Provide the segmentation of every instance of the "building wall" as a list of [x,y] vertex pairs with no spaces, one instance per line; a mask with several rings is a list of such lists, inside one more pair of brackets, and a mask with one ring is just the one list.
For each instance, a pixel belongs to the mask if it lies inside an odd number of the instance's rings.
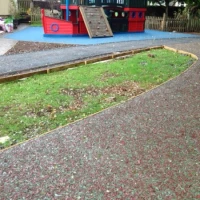
[[9,15],[9,8],[10,0],[0,0],[0,15]]

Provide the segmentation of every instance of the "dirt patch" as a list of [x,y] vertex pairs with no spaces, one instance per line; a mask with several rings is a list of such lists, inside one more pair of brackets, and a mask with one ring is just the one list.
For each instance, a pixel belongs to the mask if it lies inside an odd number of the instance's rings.
[[85,88],[77,88],[75,89],[71,88],[73,89],[67,88],[65,89],[61,89],[61,93],[72,96],[74,96],[76,99],[81,97],[83,94],[87,94],[90,95],[95,96],[99,95],[100,91],[100,89],[93,87],[87,87]]
[[119,85],[103,88],[101,91],[103,92],[101,93],[109,94],[113,94],[117,95],[124,96],[131,98],[129,97],[135,96],[139,94],[140,94],[145,91],[144,89],[140,87],[138,83],[131,81],[126,81]]
[[76,46],[78,45],[66,44],[51,43],[37,42],[30,42],[22,41],[18,41],[15,45],[14,47],[13,47],[5,53],[5,55],[9,55],[25,53],[33,52],[37,51],[41,51],[53,49],[63,48]]
[[129,98],[137,95],[140,94],[145,91],[144,89],[140,87],[138,83],[131,81],[126,81],[121,84],[109,87],[99,88],[95,87],[77,88],[68,88],[62,89],[60,90],[60,94],[71,96],[73,97],[73,101],[68,105],[62,106],[64,105],[60,105],[60,106],[56,108],[50,105],[47,105],[46,107],[39,110],[31,110],[26,112],[25,114],[27,117],[31,117],[35,118],[44,116],[48,116],[53,119],[56,114],[57,113],[61,113],[69,111],[73,111],[81,109],[85,104],[83,99],[84,95],[89,95],[95,97],[101,94],[104,95],[102,94],[111,95],[101,100],[110,103],[117,101],[117,96],[124,96]]
[[114,78],[120,76],[119,74],[109,72],[108,70],[107,72],[105,72],[102,76],[100,80],[103,81],[105,81],[111,78]]
[[69,88],[61,89],[61,93],[66,95],[73,96],[74,100],[69,106],[69,107],[65,108],[65,109],[73,111],[72,110],[82,109],[81,108],[83,107],[84,103],[83,99],[82,98],[83,95],[87,94],[93,96],[98,96],[100,91],[97,89],[93,87],[89,87],[85,88],[81,88],[71,89]]
[[[79,108],[81,107],[81,102],[84,103],[82,99],[82,96],[86,94],[89,95],[93,96],[97,96],[101,94],[108,94],[113,95],[110,97],[105,99],[105,101],[110,102],[112,102],[116,100],[115,96],[124,96],[129,98],[137,95],[140,94],[146,90],[142,88],[141,88],[138,83],[131,81],[126,81],[121,84],[109,87],[100,88],[90,87],[73,89],[67,88],[60,91],[63,94],[69,95],[74,97],[74,101],[75,100],[72,107]],[[75,102],[78,102],[79,106],[77,107]]]

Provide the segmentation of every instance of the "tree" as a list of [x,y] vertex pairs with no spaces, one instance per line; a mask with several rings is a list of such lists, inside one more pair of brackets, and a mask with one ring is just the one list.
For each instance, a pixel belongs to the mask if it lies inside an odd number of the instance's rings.
[[187,5],[187,7],[186,8],[189,15],[195,16],[199,17],[197,16],[200,15],[199,13],[200,7],[200,0],[185,0],[185,2]]
[[[173,5],[174,5],[178,2],[181,3],[183,3],[183,0],[150,0],[148,1],[152,3],[156,3],[159,4],[164,10],[165,8],[165,14],[167,18],[168,16],[168,12],[170,4]],[[196,0],[199,1],[200,1],[200,0]]]
[[55,9],[55,6],[57,10],[58,8],[57,9],[59,2],[59,0],[50,0],[46,1],[49,3],[50,8],[53,14],[53,10]]

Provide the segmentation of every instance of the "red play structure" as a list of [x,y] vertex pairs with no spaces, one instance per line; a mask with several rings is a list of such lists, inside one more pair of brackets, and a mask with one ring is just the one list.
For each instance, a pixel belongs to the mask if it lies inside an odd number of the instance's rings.
[[63,0],[60,7],[62,11],[61,14],[61,19],[54,18],[46,16],[44,10],[42,10],[42,21],[45,35],[83,35],[87,34],[91,37],[106,37],[113,36],[113,32],[144,32],[146,5],[147,7],[147,0]]

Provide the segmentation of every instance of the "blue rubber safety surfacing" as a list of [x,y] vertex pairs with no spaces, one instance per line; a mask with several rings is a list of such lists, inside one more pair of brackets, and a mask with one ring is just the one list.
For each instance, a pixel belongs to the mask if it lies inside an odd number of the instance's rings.
[[195,35],[191,34],[180,33],[174,32],[166,32],[151,30],[145,30],[145,32],[139,33],[115,33],[113,37],[99,38],[90,38],[86,35],[82,36],[55,36],[57,35],[51,36],[44,36],[43,28],[41,27],[28,27],[24,29],[19,31],[15,31],[14,33],[6,34],[5,38],[10,38],[10,39],[26,41],[41,42],[55,43],[74,44],[86,45],[97,44],[107,43],[118,42],[128,41],[141,40],[149,40],[164,39],[185,38],[189,38],[200,37],[200,36]]

